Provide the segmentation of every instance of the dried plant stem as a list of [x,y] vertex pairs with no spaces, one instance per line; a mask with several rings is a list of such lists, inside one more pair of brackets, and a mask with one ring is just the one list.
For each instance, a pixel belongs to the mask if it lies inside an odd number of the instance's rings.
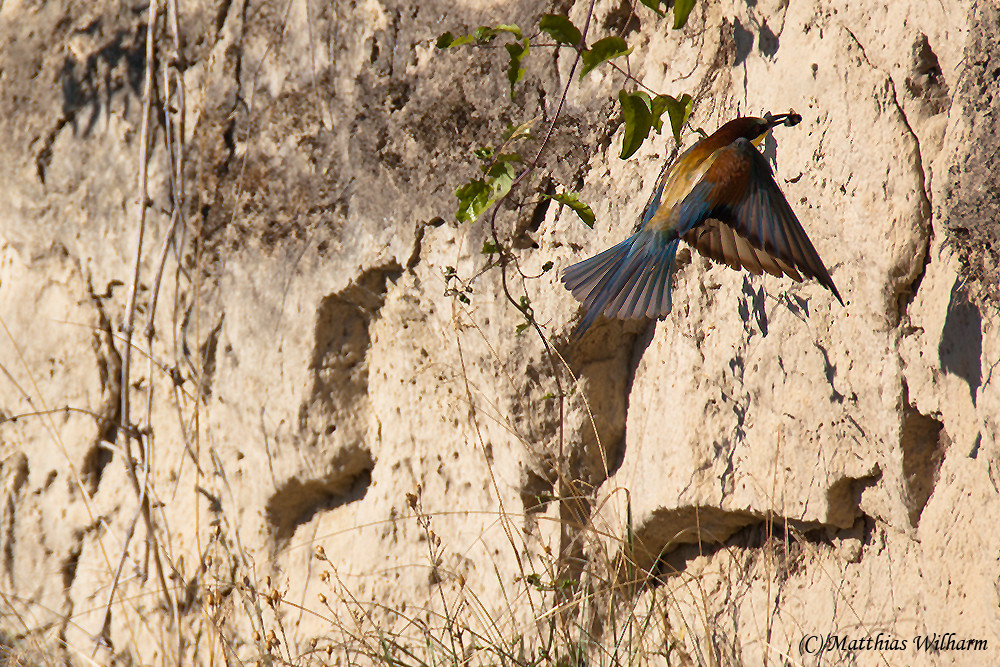
[[[126,473],[138,501],[138,514],[142,516],[146,530],[147,542],[147,554],[152,556],[157,577],[168,608],[175,612],[176,606],[165,576],[157,542],[147,493],[149,480],[149,451],[143,451],[143,483],[139,482],[132,442],[133,432],[130,426],[130,369],[136,305],[148,200],[148,173],[149,141],[155,65],[155,26],[158,9],[156,0],[151,0],[147,18],[146,55],[141,124],[139,141],[138,188],[138,215],[135,248],[128,297],[122,329],[124,341],[122,355],[120,414],[121,427],[118,431],[122,441],[121,445]],[[135,520],[124,538],[121,556],[113,577],[103,621],[98,637],[98,646],[103,643],[110,645],[111,608],[124,565],[127,558]],[[139,433],[138,438],[141,445],[143,435]]]
[[[172,194],[172,208],[169,226],[163,238],[156,265],[144,333],[149,361],[148,376],[150,380],[147,395],[144,433],[148,443],[144,468],[146,475],[142,489],[148,488],[149,476],[154,457],[152,415],[154,397],[153,370],[153,344],[155,333],[155,318],[160,288],[167,257],[179,224],[183,225],[183,197],[184,133],[185,101],[183,74],[176,68],[180,63],[181,51],[176,0],[167,0],[167,26],[173,42],[173,53],[163,67],[163,95],[164,135]],[[177,665],[181,665],[183,645],[178,605],[174,602],[169,605],[173,618],[174,644],[174,660]],[[180,264],[180,247],[175,245],[176,253]],[[166,558],[170,560],[169,554],[165,554]]]

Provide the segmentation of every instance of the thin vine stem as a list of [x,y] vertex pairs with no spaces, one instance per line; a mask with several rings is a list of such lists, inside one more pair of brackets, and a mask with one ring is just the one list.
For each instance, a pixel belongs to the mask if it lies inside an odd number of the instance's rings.
[[[134,434],[131,428],[130,405],[132,336],[134,332],[136,306],[146,222],[146,214],[150,203],[148,196],[148,169],[152,99],[154,87],[155,53],[155,30],[158,11],[157,0],[151,0],[148,10],[144,80],[139,143],[138,170],[138,208],[135,247],[129,288],[122,331],[125,345],[122,353],[120,415],[123,461],[128,479],[138,502],[137,515],[132,521],[124,539],[121,556],[114,572],[103,619],[94,651],[94,656],[102,644],[110,646],[111,611],[124,565],[128,557],[129,547],[138,515],[142,515],[147,535],[147,554],[152,556],[157,577],[168,607],[176,618],[176,604],[166,579],[160,555],[147,492],[148,487],[149,451],[143,451],[143,483],[139,481],[132,442]],[[142,436],[136,439],[142,444]]]
[[[507,265],[513,260],[516,267],[516,260],[500,242],[496,221],[500,205],[521,182],[534,172],[543,152],[551,138],[562,111],[582,56],[593,15],[595,0],[591,0],[588,7],[586,19],[571,67],[558,104],[535,156],[522,172],[515,178],[507,192],[494,204],[489,220],[490,233],[495,247],[499,249],[498,261],[501,272],[501,285],[505,298],[525,317],[543,344],[557,390],[558,408],[558,458],[556,468],[559,484],[560,512],[563,516],[559,559],[560,567],[563,571],[572,569],[572,551],[575,538],[569,534],[570,524],[580,522],[581,503],[573,498],[578,494],[570,474],[565,452],[565,394],[555,351],[532,312],[530,302],[518,300],[513,297],[508,282]],[[562,601],[553,608],[558,610],[564,606]]]

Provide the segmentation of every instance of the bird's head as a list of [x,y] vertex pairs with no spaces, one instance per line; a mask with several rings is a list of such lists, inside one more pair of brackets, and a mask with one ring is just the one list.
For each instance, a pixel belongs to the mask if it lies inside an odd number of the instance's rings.
[[758,148],[771,129],[779,125],[793,126],[798,124],[802,120],[801,116],[792,111],[785,113],[773,115],[767,112],[763,118],[755,117],[742,117],[731,121],[722,126],[713,136],[718,137],[723,145],[730,143],[738,138],[745,138],[751,141]]
[[802,117],[793,111],[786,113],[773,115],[769,112],[765,114],[764,118],[753,118],[755,125],[751,131],[757,133],[756,137],[747,136],[755,146],[759,147],[769,131],[778,125],[793,126],[801,122]]

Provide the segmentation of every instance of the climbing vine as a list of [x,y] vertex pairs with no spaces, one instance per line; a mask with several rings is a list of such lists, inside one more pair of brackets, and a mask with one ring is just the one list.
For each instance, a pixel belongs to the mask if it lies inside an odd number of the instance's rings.
[[[513,23],[479,27],[471,33],[458,36],[449,31],[437,37],[436,47],[442,51],[460,48],[495,47],[502,42],[507,55],[505,70],[511,99],[515,99],[527,68],[527,59],[532,50],[554,48],[575,52],[573,64],[556,110],[533,157],[522,155],[523,141],[533,137],[532,130],[537,118],[509,125],[496,146],[479,146],[471,151],[479,163],[479,174],[456,188],[457,206],[455,216],[459,222],[474,223],[488,213],[491,238],[484,243],[482,253],[490,257],[489,267],[500,265],[505,296],[525,317],[525,323],[517,327],[518,333],[533,325],[545,342],[544,336],[534,320],[528,295],[513,297],[507,284],[507,265],[517,261],[497,234],[496,219],[498,207],[516,187],[533,174],[562,110],[569,88],[600,67],[610,66],[625,76],[625,84],[617,95],[624,130],[620,154],[621,159],[632,157],[654,129],[659,135],[667,122],[675,141],[679,145],[681,131],[691,115],[693,99],[687,94],[676,97],[651,91],[615,62],[632,54],[633,48],[619,35],[603,36],[591,42],[589,38],[594,6],[591,0],[583,27],[579,27],[565,14],[545,14],[531,32]],[[579,193],[550,186],[538,196],[568,207],[591,229],[596,219],[593,209],[581,199]],[[643,6],[660,16],[672,8],[674,29],[684,28],[695,4],[694,0],[639,0]],[[462,291],[461,296],[468,300],[467,291]],[[542,273],[552,268],[548,262]],[[579,69],[579,79],[573,78]]]

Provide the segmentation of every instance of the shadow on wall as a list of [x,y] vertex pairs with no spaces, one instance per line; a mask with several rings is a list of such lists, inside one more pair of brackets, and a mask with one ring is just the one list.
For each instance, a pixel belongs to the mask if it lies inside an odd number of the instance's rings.
[[[92,38],[108,40],[103,46],[86,55],[82,60],[73,55],[66,56],[58,73],[58,82],[62,95],[62,115],[52,130],[48,132],[36,157],[36,172],[41,183],[45,183],[46,172],[51,161],[53,144],[58,133],[66,124],[70,125],[74,133],[86,137],[90,135],[102,113],[110,109],[113,96],[124,89],[130,92],[124,99],[126,115],[129,110],[128,105],[131,98],[137,98],[136,104],[141,106],[142,82],[145,69],[145,44],[146,26],[135,22],[130,30],[122,29],[115,30],[113,35],[102,35],[102,25],[98,19],[82,30]],[[85,120],[80,117],[85,110],[90,112]]]
[[768,320],[765,305],[765,295],[763,283],[759,288],[755,288],[748,275],[744,274],[743,278],[742,293],[738,301],[738,313],[748,333],[752,331],[755,325],[757,331],[765,338],[768,334]]
[[955,281],[951,293],[947,315],[938,348],[938,352],[941,366],[946,372],[959,376],[968,383],[971,401],[976,404],[978,390],[982,382],[981,360],[982,356],[982,323],[980,311],[969,299],[959,279]]
[[765,21],[750,27],[756,29],[756,37],[753,31],[747,28],[737,19],[734,23],[733,30],[733,39],[735,47],[734,67],[744,63],[753,49],[754,42],[757,41],[757,50],[765,57],[770,58],[775,55],[780,45],[778,36],[772,31]]

